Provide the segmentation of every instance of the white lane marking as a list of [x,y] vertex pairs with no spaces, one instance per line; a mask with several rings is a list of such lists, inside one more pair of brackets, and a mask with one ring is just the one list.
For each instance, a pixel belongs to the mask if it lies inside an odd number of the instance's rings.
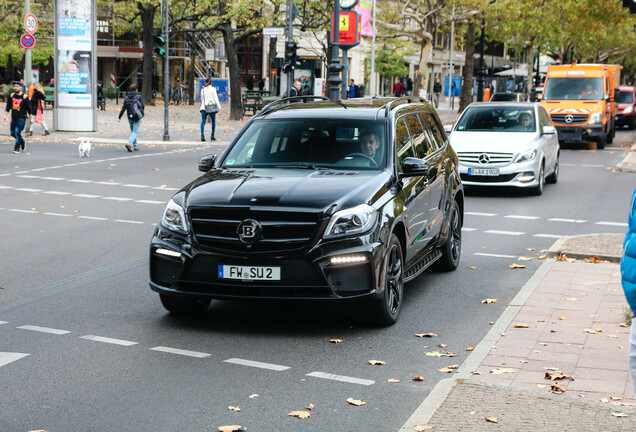
[[45,327],[36,326],[28,325],[17,327],[19,329],[41,332],[50,334],[63,335],[71,333],[70,331],[63,330]]
[[519,236],[527,233],[523,232],[506,231],[496,230],[488,230],[484,232],[486,233],[504,235]]
[[465,215],[482,216],[488,217],[497,216],[497,214],[490,213],[474,212],[465,212]]
[[103,182],[95,182],[95,184],[106,185],[121,185],[121,183],[111,182],[107,182],[101,181]]
[[64,167],[76,166],[78,164],[76,163],[72,163],[68,164],[65,164]]
[[558,222],[577,223],[584,223],[588,221],[586,220],[573,219],[559,218],[551,218],[547,220],[550,221]]
[[10,186],[0,186],[0,189],[14,189],[14,187]]
[[22,178],[26,178],[31,179],[40,178],[40,176],[28,175],[19,175],[15,177]]
[[290,367],[279,365],[248,360],[236,358],[232,358],[223,361],[229,363],[252,367],[265,369],[277,371],[283,371],[291,368]]
[[63,167],[61,166],[50,166],[52,167],[48,167],[48,169],[55,169]]
[[30,172],[28,171],[20,171],[18,172],[13,173],[15,174],[22,174]]
[[147,185],[131,184],[125,184],[122,186],[126,187],[137,188],[148,188],[151,187]]
[[99,217],[83,216],[78,216],[78,218],[88,219],[93,220],[108,220],[108,218]]
[[169,353],[186,356],[198,358],[203,358],[211,356],[211,354],[200,352],[185,350],[167,347],[162,346],[158,346],[150,349],[152,350]]
[[137,200],[134,202],[138,203],[151,204],[165,204],[165,201],[161,201],[145,200]]
[[563,166],[578,166],[577,164],[561,163],[558,165]]
[[50,212],[45,212],[44,215],[56,216],[65,217],[70,217],[73,215],[67,214],[54,213]]
[[519,219],[530,220],[534,220],[542,218],[538,216],[533,216],[515,215],[506,215],[505,218]]
[[563,235],[544,234],[534,234],[533,237],[546,238],[551,238],[558,239],[568,237]]
[[158,190],[175,191],[180,190],[179,188],[165,187],[152,187],[152,189]]
[[0,367],[4,366],[12,362],[16,361],[29,355],[31,354],[22,353],[6,352],[0,352]]
[[326,373],[324,372],[312,372],[305,375],[308,376],[332,380],[349,383],[365,385],[371,385],[375,383],[375,381],[371,380],[357,378]]
[[585,167],[604,167],[604,165],[598,164],[583,164],[580,166]]
[[116,197],[105,197],[102,199],[107,200],[125,201],[130,201],[134,200],[132,198]]
[[5,174],[0,174],[0,177],[10,176],[12,174],[10,173],[3,173]]
[[46,170],[49,168],[37,168],[39,169],[34,169],[30,171],[32,172],[37,172]]
[[74,179],[70,179],[67,181],[71,182],[82,183],[93,183],[93,181],[92,180]]
[[6,324],[9,322],[4,321],[0,321],[0,325],[2,324]]
[[89,340],[94,341],[112,344],[124,346],[130,346],[138,344],[139,343],[135,342],[124,340],[97,336],[91,335],[87,335],[85,336],[81,336],[80,338]]
[[61,181],[66,180],[66,178],[52,177],[41,177],[42,180],[46,180]]
[[627,223],[611,222],[602,221],[594,223],[597,225],[618,226],[623,227],[627,227],[628,225]]
[[133,224],[145,224],[145,222],[140,221],[122,220],[114,220],[114,222],[126,223]]
[[70,192],[52,191],[45,191],[42,193],[46,194],[57,195],[71,195],[71,193]]
[[462,227],[462,231],[467,231],[467,232],[471,231],[475,231],[477,230],[476,228]]
[[474,253],[474,255],[481,256],[491,257],[504,258],[517,258],[517,256],[513,255],[494,254],[484,253]]
[[87,198],[100,198],[103,196],[99,195],[81,194],[75,194],[72,196],[76,197]]
[[36,193],[41,192],[43,191],[38,189],[22,188],[17,188],[14,190],[19,191],[29,192]]
[[8,209],[8,211],[24,213],[37,213],[37,211],[30,210],[14,209]]

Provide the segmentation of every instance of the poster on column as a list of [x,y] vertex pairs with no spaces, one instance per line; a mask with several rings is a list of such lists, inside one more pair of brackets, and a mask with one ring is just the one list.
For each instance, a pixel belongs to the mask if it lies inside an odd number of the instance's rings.
[[58,97],[57,106],[71,108],[92,108],[93,74],[92,68],[93,60],[93,43],[92,12],[93,0],[57,0],[56,58],[57,62],[56,84]]

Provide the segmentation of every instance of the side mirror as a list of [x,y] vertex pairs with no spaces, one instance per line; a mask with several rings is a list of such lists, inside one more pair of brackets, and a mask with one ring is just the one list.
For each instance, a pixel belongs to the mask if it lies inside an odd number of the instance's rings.
[[201,158],[200,158],[198,166],[199,171],[206,172],[210,171],[214,166],[214,163],[216,159],[217,155],[213,154],[214,155],[208,155]]
[[406,157],[402,163],[402,170],[401,177],[427,176],[429,171],[427,164],[423,160],[416,158],[410,157]]
[[553,126],[543,126],[542,130],[542,134],[548,134],[548,135],[552,134],[556,134],[556,128]]
[[452,130],[453,126],[454,125],[444,125],[444,129],[447,134],[450,134]]

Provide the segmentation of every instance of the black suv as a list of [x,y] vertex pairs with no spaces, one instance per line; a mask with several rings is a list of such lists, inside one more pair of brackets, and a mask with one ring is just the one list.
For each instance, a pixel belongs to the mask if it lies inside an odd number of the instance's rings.
[[163,306],[172,313],[191,313],[206,310],[212,299],[352,300],[368,302],[372,320],[383,325],[396,322],[403,299],[403,285],[433,264],[441,270],[455,270],[460,260],[464,197],[458,170],[458,162],[433,107],[422,99],[406,97],[330,101],[322,97],[304,96],[271,103],[248,122],[218,160],[214,154],[200,159],[199,170],[206,173],[177,192],[168,203],[150,244],[150,287],[159,293]]

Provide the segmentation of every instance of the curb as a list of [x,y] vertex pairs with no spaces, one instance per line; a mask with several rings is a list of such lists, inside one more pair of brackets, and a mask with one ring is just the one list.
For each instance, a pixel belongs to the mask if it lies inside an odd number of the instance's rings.
[[620,263],[621,259],[621,255],[606,254],[600,253],[586,252],[576,251],[564,249],[566,242],[572,239],[587,237],[591,235],[601,235],[599,234],[586,234],[584,235],[572,236],[559,239],[549,248],[547,255],[552,258],[556,258],[561,255],[567,255],[567,257],[581,260],[594,257],[597,257],[602,260],[608,261],[612,263]]
[[[624,159],[619,163],[617,164],[617,168],[622,172],[627,172],[636,173],[636,153],[631,153],[636,151],[636,144],[632,145]],[[632,163],[631,159],[635,160]]]

